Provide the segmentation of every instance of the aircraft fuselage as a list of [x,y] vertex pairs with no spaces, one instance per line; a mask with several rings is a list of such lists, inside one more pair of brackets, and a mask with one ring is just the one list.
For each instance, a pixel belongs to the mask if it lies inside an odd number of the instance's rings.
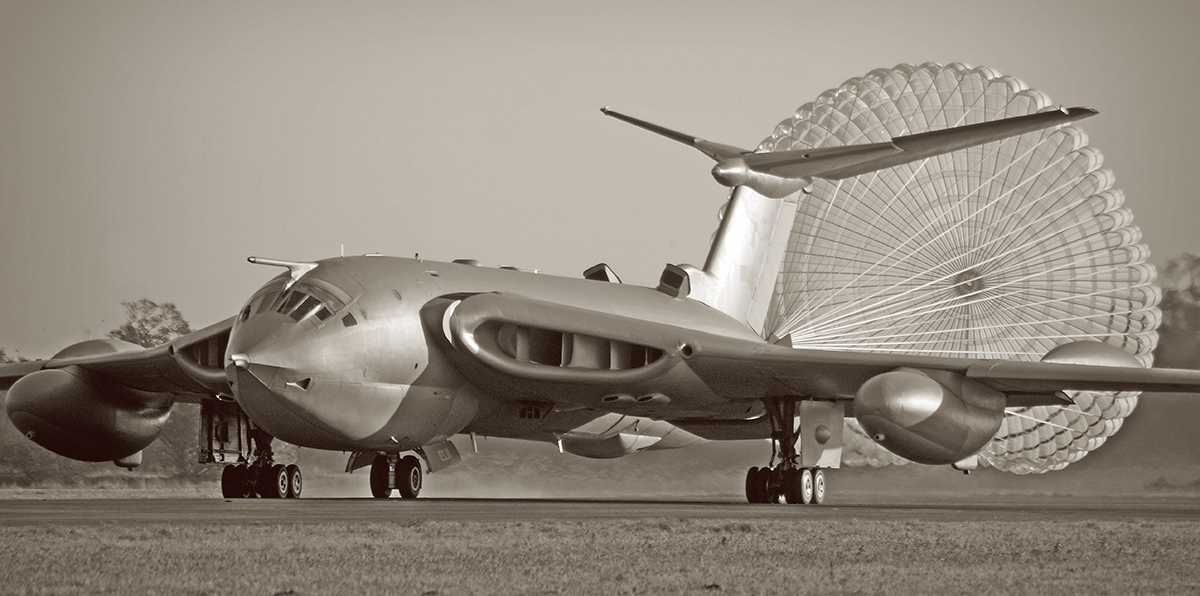
[[[572,430],[603,414],[589,405],[635,415],[653,415],[655,407],[671,400],[676,413],[691,400],[711,412],[713,404],[725,403],[678,363],[689,332],[762,341],[747,326],[697,301],[672,297],[650,288],[463,264],[368,256],[328,259],[294,279],[286,273],[271,280],[249,300],[231,331],[226,367],[238,401],[250,417],[271,434],[290,443],[313,448],[360,451],[401,451],[444,440],[459,432],[531,438]],[[599,328],[585,336],[563,333],[553,324],[532,320],[511,329],[533,331],[533,350],[562,350],[559,356],[518,355],[510,348],[513,364],[558,375],[605,374],[616,368],[657,367],[653,378],[606,384],[568,396],[556,393],[558,407],[538,398],[538,392],[556,391],[552,378],[529,389],[498,373],[491,384],[486,370],[468,380],[452,359],[456,349],[445,325],[451,313],[429,310],[440,299],[449,306],[462,297],[483,293],[515,296],[532,304],[543,303],[575,312],[593,312],[626,324],[622,334],[636,333],[639,321],[657,330],[644,349],[639,343],[608,342],[619,335]],[[731,417],[749,413],[745,404],[729,404]],[[598,341],[606,342],[599,354],[586,351]],[[664,337],[671,329],[679,328],[679,338]],[[574,396],[577,407],[560,405]],[[551,333],[554,345],[538,337]]]

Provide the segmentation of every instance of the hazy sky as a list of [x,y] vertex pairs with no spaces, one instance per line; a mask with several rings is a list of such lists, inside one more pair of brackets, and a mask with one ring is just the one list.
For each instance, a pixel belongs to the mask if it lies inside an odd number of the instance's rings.
[[664,262],[702,263],[726,191],[709,178],[710,161],[691,150],[600,115],[603,105],[713,140],[752,148],[797,107],[850,77],[902,62],[963,62],[1013,75],[1065,105],[1091,105],[1102,113],[1082,124],[1113,170],[1158,265],[1184,251],[1200,252],[1200,206],[1191,177],[1200,162],[1199,2],[1003,2],[742,3],[548,2],[154,2],[0,1],[0,344],[33,359],[117,327],[125,317],[119,302],[143,297],[176,303],[195,328],[229,317],[275,271],[245,263],[247,255],[302,260],[370,252],[444,260],[472,257],[492,265],[518,265],[569,276],[605,260],[629,283],[654,284]]

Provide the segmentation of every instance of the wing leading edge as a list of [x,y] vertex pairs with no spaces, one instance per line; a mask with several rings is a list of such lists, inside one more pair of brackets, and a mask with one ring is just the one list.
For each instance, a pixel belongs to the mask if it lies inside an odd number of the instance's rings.
[[171,394],[181,401],[198,401],[204,397],[219,393],[229,394],[230,390],[223,368],[224,351],[234,319],[230,318],[162,345],[153,348],[78,355],[71,355],[70,349],[64,350],[68,357],[0,365],[0,390],[6,390],[23,377],[40,371],[76,368],[84,369],[122,387],[149,394]]

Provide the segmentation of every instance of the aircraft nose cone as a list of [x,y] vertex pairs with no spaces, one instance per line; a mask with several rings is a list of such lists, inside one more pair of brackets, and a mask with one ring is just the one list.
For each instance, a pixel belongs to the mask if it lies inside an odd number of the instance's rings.
[[295,323],[288,317],[272,313],[268,313],[253,317],[235,327],[231,334],[227,350],[227,360],[226,365],[234,363],[233,356],[238,355],[247,361],[265,364],[279,365],[282,363],[263,360],[264,352],[271,350],[270,346],[281,342],[282,337],[288,329],[290,323]]

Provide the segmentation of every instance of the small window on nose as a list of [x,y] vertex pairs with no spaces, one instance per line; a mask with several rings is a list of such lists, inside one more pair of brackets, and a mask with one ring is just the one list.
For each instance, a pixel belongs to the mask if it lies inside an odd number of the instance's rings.
[[351,327],[357,325],[357,321],[355,317],[351,314],[347,314],[342,318],[342,322],[345,327]]

